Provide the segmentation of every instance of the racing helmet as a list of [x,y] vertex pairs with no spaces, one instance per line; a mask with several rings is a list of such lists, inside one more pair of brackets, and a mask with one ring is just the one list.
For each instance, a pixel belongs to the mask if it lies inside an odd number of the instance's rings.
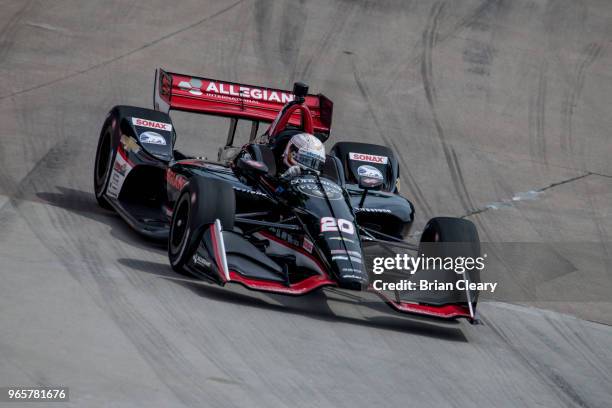
[[282,156],[284,164],[288,167],[298,165],[303,169],[310,169],[318,172],[322,169],[326,159],[324,146],[322,142],[312,134],[306,133],[300,133],[295,135],[289,140]]

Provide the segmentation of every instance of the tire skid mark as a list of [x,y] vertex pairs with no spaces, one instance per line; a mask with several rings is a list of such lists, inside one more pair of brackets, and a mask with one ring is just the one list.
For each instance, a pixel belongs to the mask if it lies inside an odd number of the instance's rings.
[[474,207],[462,176],[461,171],[457,157],[452,148],[447,145],[445,133],[441,122],[438,115],[437,102],[437,91],[434,83],[432,54],[438,38],[438,27],[440,17],[445,7],[445,3],[441,2],[437,2],[432,7],[429,18],[422,36],[423,45],[421,63],[421,74],[426,97],[432,116],[438,138],[442,145],[443,151],[450,173],[454,190],[464,210],[467,212],[471,211]]
[[[0,214],[9,208],[15,211],[42,245],[55,255],[58,261],[73,278],[82,285],[84,289],[101,308],[109,313],[112,319],[126,336],[136,347],[143,358],[152,368],[162,383],[166,384],[179,401],[189,406],[198,406],[200,400],[193,395],[193,391],[204,385],[195,380],[197,371],[175,346],[170,343],[138,310],[120,291],[120,287],[108,273],[104,260],[98,251],[98,246],[95,241],[95,234],[74,233],[82,228],[79,215],[63,211],[59,211],[48,205],[41,206],[39,212],[23,208],[32,192],[49,190],[48,181],[57,179],[59,175],[67,171],[65,158],[66,152],[75,147],[69,138],[58,142],[44,155],[20,182],[12,187],[13,194],[0,209]],[[182,389],[166,381],[169,373],[178,370],[192,372],[177,372],[175,377],[195,379]],[[119,254],[126,251],[120,245],[114,245],[114,251]],[[214,404],[220,407],[224,401],[218,400]],[[202,387],[201,397],[206,396]],[[46,223],[52,227],[41,227]],[[131,281],[136,286],[140,283]]]
[[588,7],[583,0],[578,1],[572,0],[558,0],[547,2],[543,9],[543,18],[544,32],[548,39],[548,48],[554,56],[557,67],[562,78],[569,83],[572,81],[574,67],[567,63],[562,56],[573,39],[581,37],[585,31],[589,12]]
[[503,328],[498,326],[494,321],[488,319],[483,315],[482,319],[489,328],[505,343],[507,347],[523,364],[536,378],[540,378],[544,384],[548,386],[552,393],[558,397],[569,407],[579,406],[587,408],[589,405],[574,388],[571,383],[562,377],[549,367],[536,361],[513,343],[510,337]]
[[546,155],[545,124],[547,84],[547,62],[545,58],[539,67],[538,82],[537,87],[532,88],[536,91],[536,95],[531,94],[529,101],[528,118],[530,142],[530,156],[541,159],[547,162]]
[[[414,177],[411,173],[409,164],[401,157],[397,159],[401,162],[403,170],[401,173],[400,179],[403,184],[405,179],[408,190],[412,192],[410,199],[413,199],[419,206],[419,207],[423,212],[425,218],[431,218],[433,211],[426,198]],[[400,152],[399,147],[393,139],[389,138],[388,141],[395,152]]]
[[[63,166],[66,156],[66,152],[75,146],[75,144],[70,138],[65,136],[64,132],[67,114],[64,109],[55,115],[55,120],[53,124],[53,129],[49,128],[46,130],[50,133],[54,131],[52,139],[57,140],[42,156],[36,158],[34,165],[20,180],[14,180],[4,171],[0,172],[0,176],[2,180],[2,186],[5,190],[9,200],[0,207],[0,215],[7,206],[12,205],[17,205],[17,200],[21,200],[36,191],[40,191],[40,182],[51,177],[55,178],[60,172],[65,170]],[[33,123],[32,116],[36,116],[36,112],[29,109],[21,109],[17,108],[17,113],[19,116],[19,127],[23,132],[32,134],[34,132],[29,125]],[[36,138],[27,137],[20,139],[23,152],[36,152],[41,147],[37,144]],[[76,144],[80,148],[85,148],[84,144]],[[3,165],[0,161],[0,170]],[[0,150],[2,145],[0,142]]]
[[[43,206],[41,210],[45,212],[44,216],[39,216],[36,210],[23,209],[24,202],[12,200],[14,209],[25,222],[41,244],[55,256],[65,269],[83,288],[91,297],[97,305],[103,309],[135,347],[138,353],[151,368],[161,383],[165,384],[178,401],[188,406],[199,407],[202,400],[209,399],[213,406],[222,406],[228,401],[215,396],[221,393],[210,393],[205,390],[204,385],[198,378],[198,370],[188,358],[184,356],[180,348],[170,340],[153,324],[147,318],[122,290],[120,285],[108,272],[107,263],[98,250],[95,235],[75,234],[75,230],[80,227],[79,216],[63,211],[58,212],[49,206]],[[114,253],[127,255],[125,248],[116,243],[113,247]],[[132,285],[139,286],[143,282],[135,282],[127,273],[125,276]],[[182,378],[181,383],[168,381],[168,378]],[[46,222],[54,228],[40,228]]]
[[[11,17],[7,24],[0,29],[0,65],[4,61],[13,44],[13,42],[19,28],[20,23],[28,12],[31,6],[32,0],[24,2],[23,6]],[[14,183],[8,172],[4,168],[4,163],[0,160],[0,185],[7,195],[9,195],[11,188],[10,188]],[[0,157],[4,157],[5,147],[3,143],[0,143]],[[6,192],[7,186],[9,186],[7,191]]]
[[[438,32],[436,44],[441,44],[452,38],[458,33],[471,26],[480,19],[493,8],[497,8],[503,5],[504,0],[484,0],[469,13],[455,24],[446,32]],[[406,66],[410,66],[418,64],[422,64],[423,53],[419,52],[409,59],[406,62],[403,66],[399,65],[397,70],[389,76],[394,80],[388,82],[393,83],[398,80],[401,80],[406,70]],[[392,89],[388,88],[383,91],[388,92]]]
[[504,9],[501,1],[489,1],[473,16],[467,21],[459,24],[468,31],[462,56],[463,60],[466,65],[466,72],[473,75],[466,77],[468,84],[475,89],[486,92],[488,96],[489,88],[489,78],[494,60],[498,52],[494,45],[495,34],[497,27],[494,23],[506,10]]
[[454,27],[454,28],[444,35],[440,36],[440,41],[445,41],[449,38],[456,34],[457,32],[469,27],[478,28],[474,27],[484,16],[493,10],[497,11],[502,7],[505,0],[484,0],[473,12],[464,18],[459,21]]
[[584,57],[576,66],[573,78],[570,83],[569,87],[566,91],[562,108],[563,131],[561,139],[561,148],[566,151],[572,153],[574,152],[573,129],[573,119],[574,111],[579,101],[584,85],[587,70],[600,56],[603,48],[601,43],[594,42],[587,45],[583,51]]
[[[361,80],[361,76],[353,58],[351,58],[354,78],[360,93],[366,102],[370,114],[374,121],[374,123],[381,138],[397,152],[400,151],[393,138],[388,137],[384,131],[374,110],[369,91],[367,88],[365,83]],[[397,158],[401,164],[403,170],[401,180],[405,180],[408,188],[412,193],[412,197],[414,200],[424,212],[427,217],[431,216],[433,211],[421,189],[411,173],[409,164],[405,161],[403,155]]]
[[272,53],[269,44],[278,39],[271,30],[273,26],[269,21],[274,18],[274,8],[276,3],[272,0],[256,0],[253,4],[253,16],[255,31],[255,35],[253,39],[253,45],[256,50],[257,54],[261,56],[260,61],[265,67],[271,70],[276,70],[279,65],[274,65],[278,59],[278,55]]
[[468,192],[463,174],[459,161],[457,157],[455,149],[452,146],[450,149],[452,157],[452,161],[456,170],[456,175],[458,179],[461,189],[465,194],[468,201],[471,207],[474,208],[474,204],[472,202]]
[[231,10],[246,0],[239,0],[234,3],[213,14],[209,15],[204,18],[189,25],[164,35],[141,46],[123,53],[117,56],[100,62],[83,69],[76,71],[66,75],[40,84],[3,95],[0,95],[0,100],[10,98],[31,92],[32,91],[47,87],[81,75],[108,65],[156,45],[175,36],[197,27],[204,23],[217,17]]
[[14,15],[4,27],[0,31],[0,63],[2,63],[11,47],[15,36],[19,28],[20,22],[30,9],[32,4],[33,0],[27,0],[23,5]]
[[[246,37],[246,30],[241,28],[247,26],[248,22],[248,13],[240,13],[239,16],[231,23],[238,27],[239,34],[238,41],[232,41],[228,47],[226,53],[226,47],[221,48],[221,59],[224,61],[222,65],[227,67],[226,76],[226,80],[239,82],[240,78],[238,76],[237,67],[241,66],[240,59],[243,50]],[[199,71],[206,72],[206,67],[204,63]],[[234,31],[234,27],[232,27],[232,31]]]
[[[490,69],[496,52],[497,51],[490,46],[490,40],[486,42],[473,39],[466,40],[467,45],[463,52],[463,61],[468,65],[467,72],[476,75],[479,81],[486,77],[490,76]],[[482,86],[477,86],[478,88],[482,88]]]
[[[554,319],[548,316],[544,316],[546,320],[551,326],[574,350],[598,372],[601,378],[612,378],[612,370],[601,362],[592,346],[579,331],[573,330],[562,320],[558,319]],[[542,341],[547,341],[547,338],[543,337]]]
[[313,52],[308,58],[304,64],[302,64],[303,68],[296,73],[296,77],[305,80],[309,79],[314,67],[315,62],[321,58],[321,55],[325,55],[327,50],[332,44],[334,39],[344,30],[346,25],[356,6],[354,2],[350,2],[350,5],[346,6],[337,7],[331,19],[330,29],[325,32],[325,33],[318,43]]
[[[132,343],[157,376],[184,405],[199,407],[202,399],[207,397],[203,383],[197,379],[198,370],[182,353],[179,347],[174,344],[139,311],[139,307],[129,300],[114,277],[108,274],[108,264],[100,253],[96,240],[96,235],[82,230],[81,216],[67,211],[59,211],[50,205],[44,205],[32,210],[24,207],[34,192],[49,190],[49,181],[57,180],[59,175],[70,170],[65,159],[67,150],[76,156],[81,155],[79,149],[87,149],[87,145],[75,144],[62,134],[65,116],[62,112],[56,125],[58,133],[57,137],[64,137],[45,154],[19,183],[12,186],[12,195],[0,209],[0,214],[10,206],[26,224],[39,242],[53,254],[64,268],[84,289],[91,297],[111,318]],[[137,275],[127,270],[122,277],[135,287],[142,287],[143,281]],[[112,253],[128,256],[125,246],[111,240]],[[186,383],[174,384],[169,378],[190,378]],[[228,401],[213,398],[214,406],[221,406]],[[223,371],[223,367],[216,365],[219,370]],[[96,205],[92,199],[91,206]]]
[[[601,42],[591,42],[583,48],[582,53],[584,56],[575,66],[573,77],[570,81],[569,85],[564,94],[564,99],[562,107],[562,129],[560,143],[561,149],[569,153],[573,162],[576,155],[574,143],[573,126],[573,120],[574,112],[580,100],[585,81],[588,68],[602,55],[604,47]],[[609,239],[606,232],[601,224],[594,219],[593,223],[600,238],[601,246],[604,252],[608,255],[605,259],[609,259],[610,250],[606,244]],[[574,163],[574,167],[579,164],[583,169],[587,168],[588,164],[585,159],[583,152],[578,152],[582,163]],[[592,197],[587,193],[586,200],[593,213],[595,213]],[[610,261],[606,261],[606,269],[611,267]],[[595,174],[588,171],[589,175]]]
[[278,43],[281,60],[290,73],[289,80],[301,80],[297,76],[297,72],[299,64],[299,58],[300,50],[303,39],[308,16],[304,0],[299,0],[297,5],[287,2],[283,3],[280,32],[278,36]]
[[[121,292],[121,286],[114,282],[105,269],[98,266],[104,264],[104,260],[97,254],[89,249],[92,245],[75,242],[75,246],[80,254],[86,255],[87,261],[85,265],[89,273],[88,282],[84,282],[85,289],[95,298],[100,298],[103,308],[126,336],[134,345],[138,352],[154,371],[161,382],[165,384],[175,397],[184,404],[190,406],[198,406],[205,397],[214,406],[222,406],[226,400],[218,397],[213,392],[206,392],[197,375],[198,371],[187,357],[183,355],[181,349],[169,339],[139,311],[138,307],[132,303],[126,295]],[[182,378],[181,383],[168,382],[169,378]]]
[[65,151],[71,144],[68,140],[64,140],[55,144],[42,158],[38,160],[36,164],[26,175],[22,180],[17,183],[11,182],[8,188],[8,192],[9,199],[5,204],[0,207],[0,215],[6,209],[12,206],[18,205],[18,202],[22,200],[27,196],[28,192],[37,190],[36,186],[41,175],[44,171],[45,176],[49,177],[57,174],[59,167],[55,164],[60,164],[65,157]]
[[[461,30],[466,31],[465,46],[462,53],[462,59],[465,65],[465,86],[479,98],[489,99],[491,95],[491,71],[498,51],[495,46],[495,40],[497,28],[495,23],[508,11],[503,0],[486,0],[474,12],[461,20],[454,28],[454,32]],[[490,230],[485,222],[477,216],[474,220],[483,236],[489,239],[497,235],[494,231]],[[454,149],[453,154],[460,179],[466,192],[465,182]],[[470,198],[472,209],[476,207]]]

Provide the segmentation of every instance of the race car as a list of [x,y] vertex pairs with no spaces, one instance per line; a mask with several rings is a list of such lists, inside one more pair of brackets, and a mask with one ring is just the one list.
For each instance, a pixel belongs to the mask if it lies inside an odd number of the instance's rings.
[[[427,223],[418,246],[404,242],[414,219],[414,206],[400,194],[399,164],[389,147],[369,143],[337,142],[327,154],[320,153],[331,132],[333,102],[325,96],[309,94],[307,85],[297,82],[292,91],[241,84],[168,72],[157,68],[155,75],[153,109],[130,106],[114,106],[102,126],[95,159],[94,178],[95,196],[102,207],[115,211],[140,234],[153,239],[167,240],[170,265],[177,273],[191,275],[222,286],[235,282],[253,290],[289,295],[302,295],[324,287],[332,287],[342,291],[375,293],[396,311],[443,319],[465,318],[475,322],[478,292],[469,290],[430,295],[416,299],[406,299],[397,291],[389,293],[372,288],[373,275],[368,265],[368,250],[375,248],[400,248],[424,252],[428,242],[461,242],[469,244],[464,255],[476,256],[480,250],[477,230],[470,221],[447,217],[433,218]],[[219,150],[216,162],[195,157],[175,149],[176,133],[170,114],[172,110],[229,118],[228,142]],[[251,122],[250,139],[237,147],[234,142],[238,120]],[[315,152],[300,152],[299,140],[317,147]],[[288,169],[287,159],[302,161]],[[270,123],[263,132],[258,131],[262,123]],[[290,144],[298,150],[288,154]]]

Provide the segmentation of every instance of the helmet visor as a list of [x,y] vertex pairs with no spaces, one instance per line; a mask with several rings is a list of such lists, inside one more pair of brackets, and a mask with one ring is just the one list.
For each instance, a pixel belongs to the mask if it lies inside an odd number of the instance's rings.
[[320,155],[313,152],[303,151],[298,151],[295,157],[295,161],[302,166],[312,170],[319,171],[323,168],[325,161],[324,157]]

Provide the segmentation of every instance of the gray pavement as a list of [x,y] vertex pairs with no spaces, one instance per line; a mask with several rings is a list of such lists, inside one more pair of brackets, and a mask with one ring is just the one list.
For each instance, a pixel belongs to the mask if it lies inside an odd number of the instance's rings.
[[[612,398],[612,206],[612,115],[612,4],[604,0],[366,1],[118,1],[0,1],[0,376],[0,385],[65,385],[71,388],[71,406],[350,407],[385,406],[452,407],[475,406],[608,407]],[[332,142],[345,139],[390,145],[400,156],[403,194],[413,200],[417,211],[416,233],[432,215],[466,216],[476,223],[483,241],[546,244],[549,262],[516,271],[509,259],[488,276],[509,282],[502,300],[493,298],[479,305],[484,325],[440,324],[395,315],[385,308],[367,308],[328,292],[295,299],[251,293],[239,288],[225,290],[180,278],[169,269],[164,247],[140,239],[115,215],[97,208],[92,192],[92,168],[99,129],[108,109],[115,104],[151,105],[153,73],[156,67],[246,83],[285,87],[300,79],[335,101]],[[226,122],[178,114],[174,116],[180,148],[213,157],[225,137]]]

